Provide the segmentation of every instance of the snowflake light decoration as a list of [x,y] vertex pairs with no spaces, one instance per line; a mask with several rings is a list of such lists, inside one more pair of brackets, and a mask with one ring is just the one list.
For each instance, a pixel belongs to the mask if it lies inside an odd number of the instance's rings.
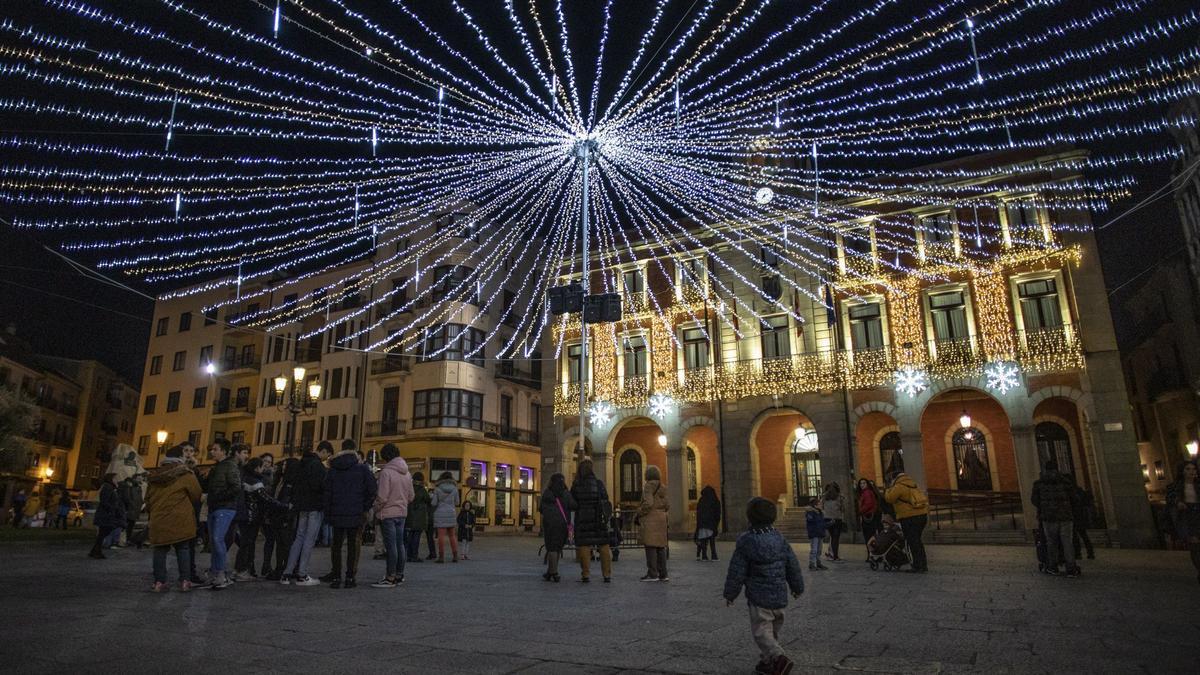
[[613,407],[608,403],[604,401],[594,401],[588,411],[589,422],[594,426],[602,426],[608,423],[612,417],[613,413]]
[[897,392],[905,394],[910,397],[914,397],[928,387],[928,377],[924,370],[906,366],[900,370],[896,371],[894,375]]
[[990,363],[984,370],[986,378],[986,386],[990,389],[997,390],[1002,396],[1010,390],[1020,387],[1021,372],[1017,363],[1004,361]]
[[648,406],[650,415],[660,420],[665,419],[673,410],[675,406],[675,402],[673,398],[667,394],[661,392],[657,392],[650,397],[648,401]]

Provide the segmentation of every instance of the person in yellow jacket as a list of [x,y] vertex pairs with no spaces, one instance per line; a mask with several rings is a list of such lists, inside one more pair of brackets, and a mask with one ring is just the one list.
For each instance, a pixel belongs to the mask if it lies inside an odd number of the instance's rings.
[[927,523],[929,508],[928,499],[918,486],[915,480],[902,471],[895,474],[885,492],[885,500],[894,507],[912,556],[911,572],[923,573],[928,571],[926,554],[921,537]]

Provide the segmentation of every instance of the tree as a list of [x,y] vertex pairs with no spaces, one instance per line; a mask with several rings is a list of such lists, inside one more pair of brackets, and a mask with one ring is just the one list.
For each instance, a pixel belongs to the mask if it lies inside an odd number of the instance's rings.
[[24,473],[27,461],[27,454],[30,448],[30,442],[27,435],[33,429],[36,422],[35,408],[22,395],[6,387],[0,387],[0,473]]

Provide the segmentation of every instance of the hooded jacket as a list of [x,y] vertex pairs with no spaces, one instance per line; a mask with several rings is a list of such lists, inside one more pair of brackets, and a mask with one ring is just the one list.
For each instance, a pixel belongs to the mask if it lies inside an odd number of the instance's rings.
[[[124,505],[119,496],[117,488],[113,483],[106,481],[100,486],[97,509],[93,518],[94,524],[98,527],[104,527],[123,528],[127,525]],[[37,498],[28,500],[32,504]]]
[[181,461],[162,465],[149,473],[145,500],[149,513],[149,544],[153,546],[168,545],[191,540],[196,536],[195,511],[201,500],[203,494],[199,483],[191,469]]
[[1031,502],[1037,508],[1039,520],[1046,522],[1072,522],[1074,518],[1074,486],[1070,478],[1055,470],[1045,470],[1037,481],[1033,484],[1031,492]]
[[828,521],[825,514],[820,508],[809,506],[805,508],[805,517],[806,533],[809,539],[820,538],[824,538],[828,532]]
[[398,518],[407,518],[410,503],[413,499],[415,494],[412,480],[406,461],[400,457],[396,457],[385,464],[378,475],[378,492],[375,500],[376,516],[381,519]]
[[405,530],[411,530],[424,531],[428,528],[431,499],[429,492],[421,481],[413,481],[413,496],[408,505],[408,515],[405,522]]
[[887,489],[885,495],[886,501],[894,506],[896,511],[896,518],[899,520],[928,514],[928,500],[924,493],[920,490],[915,481],[905,473],[901,473],[896,478],[892,486]]
[[650,466],[647,470],[646,474],[650,479],[645,482],[642,494],[642,500],[638,510],[643,545],[650,547],[666,547],[668,542],[668,519],[669,503],[667,497],[667,491],[659,479],[660,474],[656,467]]
[[729,601],[736,599],[744,585],[747,600],[749,604],[766,609],[782,609],[788,605],[788,590],[797,595],[805,590],[799,562],[794,552],[780,533],[770,526],[765,528],[748,530],[739,536],[729,564],[723,595]]
[[457,526],[457,513],[459,502],[459,492],[452,478],[438,481],[432,493],[433,521],[434,528],[451,528]]
[[360,462],[355,451],[338,453],[330,462],[330,468],[325,477],[324,494],[325,520],[334,527],[347,528],[359,527],[364,524],[364,515],[371,509],[377,494],[377,488],[375,479],[367,465]]

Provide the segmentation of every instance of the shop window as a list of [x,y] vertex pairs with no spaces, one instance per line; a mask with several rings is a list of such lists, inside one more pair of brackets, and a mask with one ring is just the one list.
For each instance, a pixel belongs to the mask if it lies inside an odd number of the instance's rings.
[[532,518],[536,508],[538,496],[534,469],[520,466],[518,474],[518,487],[520,491],[519,518],[521,524],[532,524]]
[[640,501],[642,497],[643,469],[641,455],[635,449],[627,449],[622,454],[619,461],[620,469],[621,501],[628,502]]
[[991,491],[991,479],[986,440],[983,433],[977,428],[971,427],[957,430],[952,437],[952,445],[958,489],[966,491]]
[[495,474],[494,523],[500,524],[506,519],[512,518],[512,466],[505,464],[497,464]]

